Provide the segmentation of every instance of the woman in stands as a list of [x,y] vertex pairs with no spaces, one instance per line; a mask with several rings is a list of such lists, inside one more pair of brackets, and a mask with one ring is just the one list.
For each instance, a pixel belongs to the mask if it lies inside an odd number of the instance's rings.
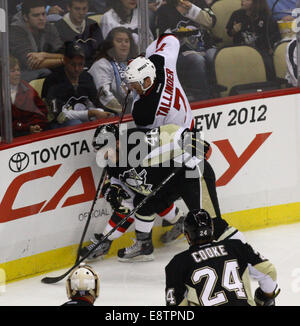
[[[127,61],[137,56],[137,48],[133,39],[132,34],[127,28],[121,27],[117,27],[110,31],[105,41],[100,47],[97,59],[91,67],[89,73],[92,75],[99,94],[99,99],[102,105],[116,113],[121,113],[127,91],[123,82],[124,78],[124,71],[127,65]],[[127,107],[129,113],[130,107],[129,102]]]
[[269,79],[271,80],[275,78],[274,68],[273,67],[272,56],[275,43],[279,41],[281,37],[277,23],[273,19],[266,0],[241,0],[241,9],[234,11],[229,20],[226,27],[228,35],[233,38],[234,45],[250,45],[260,50],[265,62]]
[[49,129],[47,115],[48,112],[45,103],[41,99],[35,89],[30,86],[27,82],[21,80],[21,74],[19,62],[16,58],[10,56],[10,75],[11,95],[12,111],[13,133],[15,137],[31,134],[38,133],[46,129]]

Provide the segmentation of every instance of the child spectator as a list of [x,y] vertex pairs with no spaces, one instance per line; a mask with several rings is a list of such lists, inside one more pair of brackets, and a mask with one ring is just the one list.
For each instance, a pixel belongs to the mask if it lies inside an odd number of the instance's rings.
[[10,57],[10,73],[11,95],[12,111],[13,133],[14,137],[37,133],[42,131],[48,129],[47,108],[45,104],[38,95],[38,93],[26,82],[21,79],[21,73],[19,63],[17,59],[13,57]]

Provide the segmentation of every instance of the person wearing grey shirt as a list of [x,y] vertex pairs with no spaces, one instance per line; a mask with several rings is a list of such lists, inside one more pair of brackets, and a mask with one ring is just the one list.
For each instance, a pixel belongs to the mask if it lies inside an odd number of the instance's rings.
[[[137,48],[135,44],[130,31],[123,27],[118,27],[111,30],[106,39],[99,49],[99,53],[96,60],[90,68],[89,72],[93,77],[99,96],[100,102],[107,108],[118,114],[120,114],[122,110],[127,92],[124,81],[124,71],[127,65],[128,60],[137,56]],[[129,113],[132,101],[132,97],[130,95],[128,104],[125,113]]]
[[19,60],[22,73],[22,78],[27,81],[44,77],[51,73],[50,69],[62,65],[63,61],[63,54],[60,52],[64,45],[55,27],[46,21],[46,8],[44,0],[28,0],[23,2],[22,11],[22,15],[19,20],[13,22],[10,27],[10,53]]

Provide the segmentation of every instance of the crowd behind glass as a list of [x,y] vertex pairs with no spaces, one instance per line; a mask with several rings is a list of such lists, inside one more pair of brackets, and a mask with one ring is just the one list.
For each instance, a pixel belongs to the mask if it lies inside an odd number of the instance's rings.
[[[90,121],[110,118],[121,114],[127,92],[127,86],[124,77],[124,71],[129,60],[139,55],[138,5],[136,0],[8,0],[11,102],[13,137],[38,133],[47,130],[76,125]],[[292,14],[296,6],[296,0],[275,1],[269,0],[148,0],[148,6],[150,43],[163,33],[173,33],[180,39],[181,47],[177,65],[178,75],[190,101],[197,102],[227,96],[253,92],[258,87],[267,90],[297,86],[296,39],[293,30],[295,19]],[[245,84],[244,78],[233,87],[229,89],[218,80],[216,57],[221,58],[221,49],[232,47],[250,46],[258,52],[264,65],[267,77],[258,86],[250,82]],[[284,42],[285,48],[281,55],[286,67],[285,76],[279,76],[274,60],[276,49]],[[196,5],[202,9],[202,17],[195,17],[192,12]],[[129,98],[125,113],[130,113],[130,105],[134,99],[133,91]],[[226,35],[220,38],[220,30]],[[232,61],[236,61],[236,56],[232,55]]]

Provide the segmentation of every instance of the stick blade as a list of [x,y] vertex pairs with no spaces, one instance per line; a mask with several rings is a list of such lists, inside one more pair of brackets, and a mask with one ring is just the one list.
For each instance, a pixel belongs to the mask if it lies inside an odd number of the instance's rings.
[[42,283],[47,284],[53,284],[58,282],[64,278],[65,277],[65,273],[64,275],[56,277],[46,277],[41,280]]

